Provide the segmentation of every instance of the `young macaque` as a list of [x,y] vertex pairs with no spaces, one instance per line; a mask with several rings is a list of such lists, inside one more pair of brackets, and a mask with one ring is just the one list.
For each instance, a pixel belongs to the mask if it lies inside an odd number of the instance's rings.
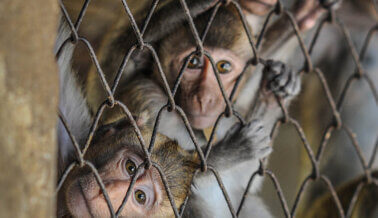
[[[184,111],[192,127],[197,130],[197,136],[201,139],[202,130],[213,126],[220,113],[225,110],[225,98],[228,98],[238,78],[245,68],[247,68],[234,99],[238,93],[249,93],[248,99],[244,98],[234,105],[235,109],[244,115],[249,111],[261,78],[258,73],[252,73],[254,68],[248,67],[249,61],[253,59],[254,53],[236,8],[231,2],[229,5],[220,7],[210,28],[203,40],[205,55],[201,57],[197,54],[192,56],[184,71],[179,87],[175,96],[176,102]],[[153,46],[157,53],[168,84],[172,88],[188,55],[197,50],[197,44],[186,21],[181,6],[174,0],[165,4],[155,12],[143,36],[144,41]],[[135,88],[133,77],[152,79],[156,83],[155,87],[142,86],[151,90],[149,96],[154,99],[157,93],[167,96],[166,83],[161,77],[160,69],[153,64],[155,61],[149,50],[145,47],[142,52],[135,50],[126,64],[116,92],[121,97],[124,90],[131,87]],[[103,45],[99,55],[103,69],[106,74],[108,83],[112,84],[123,59],[127,53],[137,42],[133,28],[125,25],[124,18],[114,28]],[[270,55],[279,49],[288,39],[280,39],[281,34],[289,32],[290,37],[294,36],[289,20],[282,18],[283,22],[276,22],[283,25],[274,25],[267,32],[269,41],[264,41],[261,51],[260,56]],[[219,1],[199,1],[193,0],[187,2],[199,34],[201,35],[206,27],[212,12],[210,8]],[[106,98],[94,69],[88,75],[86,90],[89,104],[92,110],[96,111],[101,102]],[[322,10],[316,0],[311,0],[297,6],[295,12],[298,16],[298,22],[302,23],[308,20],[314,21],[319,16],[308,15]],[[257,4],[266,9],[276,1],[268,0],[262,1],[242,0],[241,4],[246,13],[254,12],[253,6]],[[162,106],[166,104],[165,98],[158,98],[153,100],[156,104],[149,106],[152,115],[156,115]],[[170,137],[183,139],[181,145],[191,141],[186,134],[180,134],[180,137],[175,137],[171,131],[165,131],[165,125],[158,129]],[[183,126],[180,118],[161,123],[171,126]],[[217,138],[221,138],[232,123],[217,129]],[[221,93],[215,71],[219,72],[219,82],[224,86],[225,96]],[[145,98],[133,100],[137,102],[143,102],[151,100]],[[144,17],[138,17],[137,23],[143,23]],[[304,30],[308,29],[310,25],[302,25]],[[253,19],[248,19],[248,24],[253,23]],[[212,56],[213,64],[210,60],[207,55]],[[133,99],[128,98],[127,104]],[[139,110],[141,106],[135,106]],[[193,146],[189,145],[184,148]]]
[[[83,158],[85,162],[84,166],[76,165],[66,178],[58,193],[57,217],[110,217],[109,205],[105,199],[109,199],[114,212],[118,211],[130,186],[133,176],[137,177],[124,207],[118,215],[122,217],[173,217],[174,213],[159,172],[155,165],[159,166],[170,188],[174,203],[179,209],[192,186],[192,178],[195,170],[200,169],[200,162],[196,151],[186,151],[181,148],[178,143],[160,134],[156,134],[156,139],[150,156],[152,163],[151,168],[145,168],[143,164],[147,158],[140,144],[134,128],[128,119],[120,119],[97,128],[90,145]],[[59,107],[65,121],[61,119],[58,125],[59,150],[60,156],[59,167],[60,173],[70,164],[76,160],[73,143],[69,135],[66,125],[79,145],[84,145],[93,119],[89,112],[85,100],[77,83],[70,63],[74,47],[69,43],[59,50],[58,61],[60,72],[60,98]],[[260,121],[255,120],[246,125],[237,125],[229,131],[225,138],[217,143],[208,157],[207,163],[219,170],[229,170],[235,165],[242,164],[251,160],[257,160],[265,157],[271,152],[269,133],[262,125]],[[138,122],[143,119],[137,119],[138,126],[147,145],[151,141],[152,130],[143,122]],[[60,46],[70,33],[63,25],[56,44]],[[96,168],[106,191],[106,195],[102,190],[95,175],[91,169],[91,165]],[[209,173],[199,174],[198,179],[205,179],[212,175]],[[266,208],[262,204],[258,207]],[[193,191],[195,197],[197,192]],[[213,182],[213,186],[218,184]]]

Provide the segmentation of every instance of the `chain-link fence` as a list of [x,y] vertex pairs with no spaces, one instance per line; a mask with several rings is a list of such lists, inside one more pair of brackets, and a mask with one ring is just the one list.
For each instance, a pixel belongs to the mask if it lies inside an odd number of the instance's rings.
[[[276,178],[275,173],[261,164],[259,171],[251,173],[250,180],[245,191],[246,194],[257,174],[269,178],[273,183],[285,217],[294,217],[308,185],[313,181],[321,181],[328,189],[337,208],[340,217],[350,217],[358,197],[363,187],[368,184],[377,183],[376,178],[372,178],[372,166],[377,153],[378,141],[375,143],[373,152],[370,157],[365,157],[351,128],[344,123],[339,113],[348,97],[347,93],[354,82],[360,80],[365,81],[374,97],[376,103],[378,103],[378,96],[376,88],[372,79],[364,69],[361,63],[376,31],[378,30],[378,25],[372,26],[365,39],[359,55],[354,45],[348,30],[335,12],[331,4],[324,3],[324,8],[328,11],[317,27],[308,47],[304,43],[297,24],[291,12],[283,7],[280,1],[269,13],[259,36],[255,41],[248,28],[245,17],[237,1],[220,1],[213,7],[211,16],[204,33],[198,33],[185,0],[180,0],[181,5],[197,47],[197,53],[205,55],[212,59],[205,51],[202,40],[210,26],[219,8],[227,4],[233,5],[239,14],[250,43],[254,56],[247,64],[255,66],[266,62],[259,56],[258,48],[264,36],[264,32],[272,19],[276,16],[280,16],[280,19],[288,19],[299,43],[304,59],[303,68],[299,70],[299,74],[314,74],[319,78],[327,100],[332,111],[333,117],[322,137],[319,148],[315,151],[311,147],[301,124],[289,114],[287,109],[279,101],[284,117],[277,122],[271,136],[275,137],[279,126],[283,123],[291,125],[295,128],[307,153],[312,169],[301,183],[300,187],[296,195],[293,206],[290,208],[281,188],[280,181]],[[154,145],[154,140],[157,133],[154,129],[150,145],[145,143],[137,124],[127,106],[115,98],[115,93],[122,74],[132,53],[141,48],[149,50],[155,61],[161,77],[164,82],[164,89],[168,98],[168,103],[160,110],[176,111],[182,118],[194,143],[202,165],[194,174],[211,171],[215,176],[227,202],[228,206],[233,217],[237,217],[248,198],[244,195],[239,206],[235,209],[229,199],[228,195],[217,170],[207,165],[206,160],[210,152],[216,126],[222,117],[236,116],[244,123],[243,119],[234,109],[232,104],[235,92],[245,72],[242,72],[233,89],[232,94],[228,97],[219,79],[219,72],[214,68],[215,75],[218,79],[218,83],[226,104],[226,110],[219,116],[205,150],[203,151],[198,144],[192,129],[184,112],[176,103],[174,98],[181,81],[185,66],[181,70],[171,91],[154,47],[144,41],[143,36],[158,4],[159,0],[154,0],[141,29],[137,24],[126,1],[122,0],[125,12],[134,30],[137,42],[125,55],[122,63],[112,86],[109,85],[91,44],[87,39],[81,36],[78,32],[91,0],[85,0],[76,21],[71,20],[63,2],[60,2],[62,12],[72,31],[71,37],[66,40],[62,47],[67,43],[82,43],[87,49],[108,97],[102,104],[96,114],[88,136],[85,145],[79,145],[75,140],[69,128],[65,125],[76,149],[78,160],[67,167],[59,181],[57,190],[58,192],[67,177],[74,167],[89,167],[95,175],[103,193],[112,217],[116,217],[125,205],[134,184],[132,182],[119,209],[113,207],[99,174],[94,165],[83,158],[90,145],[94,134],[104,110],[115,105],[120,106],[125,114],[131,121],[147,159],[138,169],[147,165],[156,168],[160,174],[174,213],[176,217],[181,217],[188,201],[189,195],[179,209],[176,205],[164,174],[159,165],[151,161],[150,154]],[[343,130],[348,136],[354,147],[364,171],[365,179],[361,180],[346,210],[343,208],[333,185],[328,177],[320,172],[320,164],[325,149],[331,136],[337,130]],[[339,99],[334,99],[323,73],[319,68],[314,68],[310,56],[317,44],[319,35],[326,24],[336,26],[341,32],[355,64],[355,71],[348,79],[343,89]],[[154,128],[157,128],[161,118],[161,113],[159,113]],[[61,120],[64,124],[64,115],[60,115]],[[137,179],[134,175],[133,182]]]

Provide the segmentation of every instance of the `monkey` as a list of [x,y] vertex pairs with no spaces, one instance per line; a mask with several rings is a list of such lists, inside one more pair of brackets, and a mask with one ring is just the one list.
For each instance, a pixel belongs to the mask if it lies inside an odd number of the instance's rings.
[[[134,175],[145,158],[143,154],[136,136],[130,123],[125,120],[99,128],[96,132],[93,143],[86,154],[84,158],[94,164],[98,171],[103,182],[112,205],[115,210],[119,208],[125,196]],[[59,216],[71,215],[75,217],[110,217],[110,212],[100,187],[97,183],[94,175],[90,170],[88,166],[83,168],[77,168],[72,171],[61,189],[61,195],[59,199]],[[151,155],[151,160],[162,167],[176,205],[181,205],[185,197],[190,186],[191,178],[195,169],[199,167],[198,161],[194,156],[183,150],[173,141],[158,134],[156,143],[157,145]],[[136,181],[130,197],[120,215],[130,217],[150,216],[153,217],[170,217],[174,215],[158,171],[155,167],[138,172]],[[144,137],[150,137],[151,130],[140,129]]]
[[[106,217],[111,215],[105,199],[109,199],[114,211],[118,210],[130,185],[133,176],[136,176],[134,187],[124,209],[120,211],[120,216],[132,217],[139,216],[170,217],[174,215],[157,167],[142,168],[143,161],[147,158],[141,148],[133,127],[128,119],[121,119],[110,123],[99,126],[95,131],[93,139],[84,156],[84,160],[92,164],[97,169],[105,187],[107,196],[97,183],[97,178],[88,164],[83,167],[75,166],[66,178],[58,193],[58,217],[70,216],[79,217]],[[70,63],[74,47],[70,42],[58,50],[69,34],[67,28],[62,25],[57,43],[58,62],[60,70],[60,92],[59,109],[66,119],[60,119],[58,124],[59,166],[61,173],[72,161],[79,161],[74,156],[73,145],[68,128],[79,145],[83,145],[90,130],[93,119],[76,79]],[[255,120],[245,125],[235,125],[228,133],[225,138],[219,141],[207,158],[208,164],[219,170],[226,170],[232,168],[231,166],[255,159],[265,158],[271,152],[269,132],[265,130],[260,121]],[[194,171],[201,166],[196,152],[183,150],[176,141],[170,139],[158,133],[151,154],[151,161],[159,166],[163,172],[173,197],[174,204],[179,208],[183,202],[189,190]],[[148,144],[152,134],[151,128],[143,122],[137,122],[144,139]],[[202,179],[210,176],[209,173],[204,173],[197,178]]]
[[[178,28],[173,25],[179,22],[184,24],[180,6],[167,3],[160,11],[156,11],[149,26],[144,34],[144,40],[152,45],[156,44],[155,48],[167,78],[167,82],[172,88],[185,56],[194,51],[196,46],[189,32],[189,27]],[[227,10],[221,7],[204,41],[205,50],[207,46],[215,58],[223,58],[222,62],[212,63],[222,70],[222,66],[233,66],[229,74],[226,69],[220,77],[228,95],[233,86],[236,79],[244,67],[246,62],[252,58],[251,46],[243,44],[248,42],[247,35],[243,33],[242,24],[239,20],[236,9],[230,5]],[[202,130],[213,125],[219,114],[224,108],[224,97],[219,90],[217,81],[213,75],[210,62],[207,58],[203,58],[207,63],[207,81],[202,83],[198,89],[198,93],[191,94],[192,87],[186,84],[193,84],[187,76],[194,73],[185,73],[187,71],[194,71],[195,65],[190,63],[191,61],[198,62],[196,55],[190,61],[184,74],[176,95],[177,104],[182,107],[192,127],[200,131],[195,131],[196,135],[204,141]],[[99,57],[103,57],[101,64],[110,84],[114,81],[116,69],[127,51],[136,42],[132,28],[124,29],[122,20],[114,29],[105,41]],[[151,70],[152,61],[139,54],[133,54],[126,65],[116,92],[123,93],[123,89],[135,86],[127,83],[135,76],[146,75],[159,83],[155,88],[149,87],[150,95],[157,99],[158,92],[166,95],[167,90],[162,92],[162,82],[157,67]],[[86,90],[89,104],[93,111],[97,110],[100,99],[104,99],[104,94],[96,74],[92,70],[88,76]],[[197,20],[196,27],[200,30],[204,29],[209,17],[209,13],[203,15],[203,11],[214,5],[218,1],[187,1],[193,17],[200,16]],[[254,98],[250,93],[255,93],[258,86],[259,74],[253,76],[253,87],[244,91],[249,97],[236,102],[235,107],[244,114],[249,110]],[[190,139],[187,134],[180,134],[178,138],[183,139],[181,145],[186,148],[192,147]],[[182,126],[180,119],[173,118],[169,121],[161,124]],[[156,106],[152,111],[156,112],[166,103],[163,97],[160,101],[154,101]],[[221,138],[232,123],[223,128],[218,128],[217,135]],[[162,133],[172,138],[177,132],[168,131]],[[271,45],[267,45],[262,48],[263,54]],[[169,129],[162,125],[160,132]],[[223,24],[222,20],[229,20],[228,25]],[[274,43],[279,44],[275,33]],[[167,24],[162,28],[158,29],[161,23]],[[247,74],[241,83],[248,80]],[[245,1],[254,5],[256,1]],[[166,19],[168,13],[173,19]],[[216,46],[222,46],[222,49],[216,49]],[[135,106],[140,112],[141,106]],[[133,105],[129,99],[128,105]],[[224,25],[230,29],[223,29]],[[148,85],[143,85],[145,90]],[[140,101],[145,103],[145,98]],[[163,113],[163,118],[168,119]],[[187,50],[182,52],[181,48]],[[306,6],[306,11],[310,7]],[[139,69],[148,67],[144,70]],[[221,17],[226,15],[225,19]],[[142,52],[144,56],[146,52]]]

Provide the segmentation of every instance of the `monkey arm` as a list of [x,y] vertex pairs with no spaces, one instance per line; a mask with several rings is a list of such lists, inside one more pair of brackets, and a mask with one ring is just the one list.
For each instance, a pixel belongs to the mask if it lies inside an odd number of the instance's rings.
[[300,91],[301,80],[298,73],[290,69],[283,63],[278,61],[268,60],[265,64],[263,71],[263,78],[261,84],[261,88],[255,108],[246,120],[253,120],[245,126],[240,126],[240,124],[236,124],[231,128],[223,139],[219,143],[214,146],[208,157],[208,163],[217,167],[229,167],[233,164],[238,163],[252,159],[259,159],[265,157],[271,152],[270,141],[270,135],[276,122],[283,116],[282,110],[276,98],[280,98],[284,106],[288,106],[290,102]]
[[[79,85],[78,84],[71,65],[72,57],[74,50],[74,45],[69,42],[60,50],[57,59],[59,70],[59,82],[60,86],[59,101],[59,110],[76,141],[80,144],[84,143],[85,139],[87,136],[91,123],[91,116],[85,99]],[[61,119],[59,119],[57,129],[58,129],[59,161],[59,169],[64,169],[63,163],[67,162],[67,158],[72,154],[74,148],[68,132],[65,127]],[[56,52],[65,40],[70,36],[71,32],[66,22],[62,19],[61,19],[55,51]]]
[[251,113],[247,115],[247,120],[256,119],[260,119],[267,131],[272,132],[273,129],[276,122],[283,116],[283,112],[281,106],[279,105],[278,98],[285,107],[289,106],[290,102],[294,98],[299,94],[301,85],[301,79],[299,73],[288,68],[283,62],[271,60],[267,60],[264,64],[265,66],[263,70],[263,77],[261,82],[259,94],[257,97],[258,98],[256,104]]

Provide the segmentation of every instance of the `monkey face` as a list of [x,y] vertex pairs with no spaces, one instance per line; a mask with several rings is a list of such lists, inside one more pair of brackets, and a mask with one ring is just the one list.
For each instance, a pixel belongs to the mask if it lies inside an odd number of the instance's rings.
[[[192,56],[187,67],[185,69],[179,88],[179,92],[176,94],[177,102],[184,110],[192,127],[196,129],[203,129],[212,126],[220,114],[225,108],[225,101],[218,82],[222,83],[226,96],[229,97],[236,80],[244,68],[247,62],[252,56],[252,51],[238,14],[234,7],[220,7],[208,31],[203,43],[204,49],[213,59],[213,64],[206,56],[202,57]],[[172,87],[188,55],[195,51],[197,47],[189,28],[185,26],[166,38],[160,45],[159,52],[163,69],[167,76],[168,81]],[[194,20],[197,27],[202,34],[208,23],[211,13],[205,13]],[[219,80],[215,77],[214,69],[219,73]],[[155,75],[158,79],[159,73],[155,70]]]
[[[131,188],[130,195],[120,214],[123,217],[168,217],[173,216],[173,211],[170,204],[158,170],[154,166],[149,169],[145,169],[143,163],[146,158],[133,129],[127,121],[113,123],[99,129],[95,134],[93,141],[84,158],[96,168],[103,183],[107,194],[115,212],[121,207],[134,175],[136,178],[136,182]],[[79,168],[78,166],[69,176],[66,181],[59,194],[63,196],[67,212],[64,214],[69,214],[75,217],[110,217],[110,213],[105,196],[97,181],[95,174],[91,171],[89,166]],[[161,135],[157,135],[156,140],[156,144],[152,153],[151,158],[153,162],[158,164],[163,170],[170,186],[181,185],[177,187],[172,187],[171,190],[174,200],[178,206],[182,203],[190,187],[192,173],[198,166],[192,162],[193,156],[180,149],[177,143]],[[146,140],[147,145],[152,131],[141,128],[142,135]]]
[[[184,72],[180,87],[180,91],[178,95],[179,103],[186,113],[192,126],[197,129],[202,129],[213,125],[219,115],[225,108],[225,102],[217,79],[214,70],[218,71],[220,77],[220,81],[223,85],[227,97],[230,95],[236,80],[242,71],[245,65],[245,60],[229,49],[205,47],[205,50],[210,54],[213,59],[213,63],[211,63],[210,59],[204,55],[203,57],[196,56],[192,56],[189,61],[188,65]],[[177,58],[172,61],[170,72],[179,72],[182,65],[185,61],[185,57],[195,50],[188,50],[177,56]]]
[[[154,213],[160,207],[163,200],[163,186],[161,182],[159,174],[155,168],[147,169],[142,168],[137,173],[137,168],[144,161],[135,151],[128,149],[124,149],[119,151],[98,170],[114,210],[116,210],[120,207],[128,189],[133,175],[136,174],[137,178],[135,185],[132,187],[131,194],[120,215],[122,216],[135,217],[148,216]],[[67,189],[66,196],[66,201],[69,211],[76,217],[110,217],[109,209],[103,193],[93,173],[84,174],[71,181]],[[82,170],[79,175],[83,173]]]

